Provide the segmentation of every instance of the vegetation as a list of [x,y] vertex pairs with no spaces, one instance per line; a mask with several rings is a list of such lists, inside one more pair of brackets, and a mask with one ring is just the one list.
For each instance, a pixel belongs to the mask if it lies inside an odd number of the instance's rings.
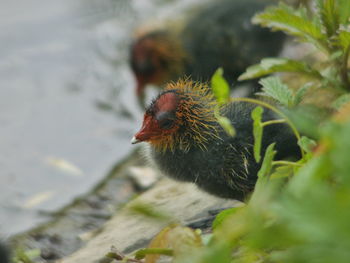
[[[245,100],[259,105],[251,115],[254,120],[255,158],[263,161],[255,191],[245,206],[226,210],[219,214],[213,225],[213,235],[202,235],[198,231],[172,224],[157,235],[147,248],[137,252],[135,258],[118,257],[126,262],[140,262],[143,257],[146,263],[156,262],[160,254],[173,257],[173,262],[186,263],[214,262],[218,263],[239,262],[349,262],[350,256],[350,111],[350,85],[348,67],[350,48],[350,0],[315,0],[310,3],[311,9],[304,6],[295,9],[283,4],[271,7],[254,17],[254,22],[274,30],[281,30],[294,37],[298,41],[310,44],[317,59],[294,60],[287,58],[267,58],[262,60],[260,64],[249,67],[239,80],[262,77],[272,73],[288,72],[298,75],[298,89],[292,88],[281,80],[280,76],[270,76],[259,81],[263,88],[262,95],[277,102],[282,110],[276,108],[265,102],[249,99],[229,99],[228,88],[220,70],[213,76],[212,86],[220,104],[232,100]],[[275,123],[261,123],[261,117],[264,107],[268,107],[281,116],[280,122],[286,122],[292,127],[298,139],[303,157],[297,161],[274,161],[274,143],[269,146],[264,157],[260,153],[260,145],[264,127]],[[327,101],[333,109],[326,118],[319,122],[318,113],[305,107],[304,101],[306,94],[316,94],[324,89],[330,89],[334,91],[333,101]],[[234,128],[221,116],[217,114],[218,120],[225,128],[229,134],[234,134]],[[300,136],[298,130],[307,136]]]

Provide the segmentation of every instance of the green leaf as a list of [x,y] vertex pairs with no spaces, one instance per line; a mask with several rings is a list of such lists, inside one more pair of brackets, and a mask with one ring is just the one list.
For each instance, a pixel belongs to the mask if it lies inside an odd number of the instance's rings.
[[247,68],[246,72],[239,76],[238,80],[246,80],[256,78],[278,72],[290,72],[301,73],[310,77],[317,79],[322,79],[322,75],[316,70],[315,70],[306,63],[290,59],[284,58],[266,58],[261,60],[260,64],[256,64]]
[[226,209],[220,212],[216,217],[212,224],[212,228],[215,230],[217,227],[221,225],[223,221],[231,215],[236,213],[238,210],[242,208],[243,207],[234,207],[232,208]]
[[254,157],[256,161],[256,162],[260,162],[261,156],[261,147],[263,132],[262,120],[263,108],[259,106],[253,110],[251,114],[253,121],[253,125],[254,145]]
[[346,54],[350,47],[350,32],[342,30],[340,30],[338,38],[338,42],[339,44],[342,48],[343,53]]
[[336,33],[339,27],[339,16],[338,9],[336,4],[336,0],[318,0],[317,2],[319,10],[318,15],[319,13],[321,23],[325,30],[327,34],[328,38],[330,38],[337,34]]
[[236,132],[234,128],[231,123],[231,122],[227,117],[221,116],[217,116],[217,120],[218,122],[223,128],[227,134],[233,137],[234,135],[235,137]]
[[302,136],[298,142],[298,145],[306,152],[311,153],[312,151],[317,145],[316,141],[313,140],[305,136]]
[[224,242],[218,241],[220,242],[215,242],[212,246],[203,248],[203,249],[196,251],[192,251],[188,253],[186,258],[183,258],[175,259],[174,263],[213,263],[211,262],[220,263],[231,263],[232,261],[232,248],[230,242]]
[[288,109],[284,111],[290,121],[296,126],[297,130],[303,134],[307,135],[312,138],[318,139],[320,135],[319,125],[324,120],[326,112],[325,110],[318,107],[307,105],[301,105],[297,107],[292,109]]
[[330,168],[331,170],[332,165],[330,165],[329,160],[326,156],[322,155],[323,156],[316,156],[304,165],[292,179],[288,185],[287,188],[290,192],[297,196],[304,196],[317,181],[321,179],[324,180],[327,173],[328,175]]
[[338,110],[343,106],[348,103],[350,102],[350,94],[345,94],[343,95],[338,98],[332,103],[332,107]]
[[267,78],[261,79],[259,83],[263,86],[262,90],[264,95],[271,97],[277,101],[281,104],[287,107],[289,107],[293,106],[293,95],[291,91],[289,90],[288,86],[282,83],[279,77],[268,77]]
[[136,252],[135,257],[137,259],[142,259],[147,255],[160,255],[173,256],[173,251],[172,249],[162,248],[149,248],[145,249],[141,249]]
[[350,22],[350,1],[348,0],[338,0],[339,3],[338,8],[339,6],[339,11],[340,23],[343,24],[349,24]]
[[[105,256],[106,258],[118,260],[123,260],[124,256],[119,253],[116,251],[112,251],[108,252]],[[112,262],[112,260],[103,260],[103,263],[106,262]]]
[[218,68],[215,72],[211,79],[211,86],[214,94],[216,98],[220,105],[221,104],[227,103],[229,102],[230,94],[229,84],[227,82],[224,78],[223,75],[223,70],[222,68]]
[[138,214],[148,218],[153,219],[159,221],[171,221],[172,219],[173,218],[169,215],[161,211],[159,211],[153,206],[149,204],[140,202],[136,202],[129,206],[128,205],[129,212],[134,214]]
[[313,83],[307,83],[302,86],[302,87],[298,89],[294,96],[293,101],[293,106],[295,106],[299,105],[308,89],[312,87],[313,85]]
[[303,42],[308,42],[313,44],[317,47],[324,51],[328,51],[327,43],[327,39],[325,35],[323,35],[320,26],[316,23],[308,19],[304,16],[302,11],[293,9],[284,4],[280,4],[279,6],[275,6],[269,7],[262,12],[258,14],[253,17],[253,22],[272,29],[275,30],[281,30],[287,33],[296,37]]
[[266,150],[262,165],[258,173],[258,177],[261,178],[261,177],[269,175],[271,171],[273,164],[273,160],[277,152],[274,149],[275,143],[273,143],[269,145]]
[[161,230],[151,241],[147,249],[143,249],[139,250],[136,254],[137,259],[145,258],[145,263],[154,263],[158,261],[160,255],[174,256],[174,258],[178,258],[185,254],[187,254],[195,249],[203,246],[202,241],[200,234],[201,232],[188,227],[185,227],[177,225],[170,225]]
[[33,249],[25,250],[21,249],[17,249],[16,248],[14,257],[12,260],[17,263],[34,263],[34,259],[36,259],[40,257],[41,251],[40,249]]
[[284,178],[292,176],[294,173],[294,167],[291,165],[285,165],[277,167],[271,175],[270,178],[271,180],[276,179]]

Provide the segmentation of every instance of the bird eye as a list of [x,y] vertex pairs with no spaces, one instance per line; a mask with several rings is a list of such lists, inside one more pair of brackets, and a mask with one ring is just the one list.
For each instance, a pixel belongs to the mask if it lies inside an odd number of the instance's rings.
[[173,126],[175,122],[175,115],[173,113],[167,112],[164,112],[157,114],[156,118],[158,121],[159,127],[162,129],[171,129]]
[[161,121],[159,121],[159,126],[163,129],[168,129],[172,128],[174,121],[173,119],[165,119]]

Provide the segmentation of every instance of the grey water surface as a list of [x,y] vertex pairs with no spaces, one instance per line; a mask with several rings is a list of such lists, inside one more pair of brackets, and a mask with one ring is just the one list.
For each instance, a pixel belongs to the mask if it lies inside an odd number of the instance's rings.
[[2,0],[0,4],[0,236],[8,236],[28,229],[48,219],[48,214],[67,204],[74,198],[88,191],[105,176],[112,167],[131,152],[130,139],[139,126],[142,118],[142,110],[138,107],[134,94],[134,81],[127,62],[129,44],[135,27],[144,21],[174,15],[175,10],[179,10],[194,1],[178,0],[46,0]]

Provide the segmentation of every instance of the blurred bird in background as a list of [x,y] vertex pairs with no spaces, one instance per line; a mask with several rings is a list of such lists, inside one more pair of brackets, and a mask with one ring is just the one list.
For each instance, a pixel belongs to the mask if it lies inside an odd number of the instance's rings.
[[[132,44],[130,50],[130,64],[136,79],[137,85],[136,92],[141,104],[144,105],[144,95],[146,84],[161,86],[170,81],[175,81],[180,77],[187,76],[195,80],[204,82],[209,80],[214,72],[219,67],[223,67],[225,77],[231,85],[236,81],[238,76],[244,72],[247,67],[258,62],[265,57],[278,55],[282,48],[285,37],[283,33],[270,31],[252,24],[251,19],[254,14],[262,10],[272,2],[265,0],[222,0],[209,3],[190,17],[186,18],[180,30],[175,26],[168,25],[164,28],[147,30],[138,35]],[[256,82],[248,87],[247,94],[252,94],[257,86]]]

